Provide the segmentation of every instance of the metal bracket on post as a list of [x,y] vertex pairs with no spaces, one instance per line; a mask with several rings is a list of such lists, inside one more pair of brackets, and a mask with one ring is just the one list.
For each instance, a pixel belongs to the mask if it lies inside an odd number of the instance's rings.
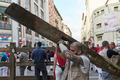
[[9,64],[10,70],[10,75],[9,80],[15,80],[16,71],[15,62],[16,61],[14,55],[14,54],[16,50],[15,44],[16,45],[15,43],[10,43],[10,66]]

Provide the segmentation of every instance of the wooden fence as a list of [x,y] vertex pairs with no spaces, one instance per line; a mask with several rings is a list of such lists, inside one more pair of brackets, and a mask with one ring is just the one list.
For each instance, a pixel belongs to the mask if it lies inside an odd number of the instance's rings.
[[[35,48],[16,48],[15,45],[17,44],[13,43],[10,43],[10,48],[0,48],[0,52],[10,52],[10,57],[9,62],[0,62],[0,66],[8,66],[10,71],[10,75],[8,76],[2,77],[4,76],[0,76],[0,80],[34,80],[35,76],[16,76],[16,66],[34,66],[34,63],[32,62],[24,62],[26,63],[16,62],[16,61],[14,57],[14,53],[17,52],[26,52],[31,51]],[[48,47],[44,49],[51,51],[54,51],[56,49],[53,47]],[[48,80],[54,80],[54,79],[53,75],[48,75]],[[53,64],[53,62],[46,62],[46,66],[54,65]],[[40,80],[42,80],[42,76],[40,76]]]

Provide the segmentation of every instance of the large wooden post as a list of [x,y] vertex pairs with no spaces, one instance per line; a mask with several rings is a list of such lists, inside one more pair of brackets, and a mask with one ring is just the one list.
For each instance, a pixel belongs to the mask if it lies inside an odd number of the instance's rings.
[[13,43],[10,43],[10,66],[9,64],[10,71],[10,75],[9,80],[15,80],[16,71],[15,62],[16,61],[14,55],[15,49],[16,51],[15,45],[17,44]]

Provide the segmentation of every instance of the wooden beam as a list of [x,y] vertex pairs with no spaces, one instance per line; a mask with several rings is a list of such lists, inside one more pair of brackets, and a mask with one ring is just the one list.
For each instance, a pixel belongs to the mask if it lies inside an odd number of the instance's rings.
[[[15,65],[18,66],[34,66],[34,63],[32,62],[21,62],[23,63],[19,62],[16,62]],[[50,66],[53,65],[53,61],[44,62],[46,63],[46,66]]]
[[[35,78],[35,76],[17,76],[16,75],[15,80],[34,80]],[[6,77],[0,76],[0,80],[9,80],[9,77]],[[53,76],[54,75],[48,75],[48,80],[55,80]],[[43,76],[40,76],[40,80],[43,80],[42,77]]]
[[[35,80],[35,76],[16,76],[16,78],[14,79],[19,80]],[[48,75],[48,80],[55,80],[53,76],[54,75]],[[40,76],[40,80],[43,80],[42,77],[43,76]]]
[[9,77],[8,76],[4,77],[6,76],[0,76],[0,80],[9,80]]
[[109,0],[107,0],[105,4],[106,5],[107,5]]
[[10,51],[9,48],[0,48],[0,52],[9,52]]
[[[59,30],[53,26],[51,28],[51,25],[38,17],[36,15],[32,14],[30,14],[30,12],[26,10],[23,8],[22,8],[14,3],[12,4],[15,6],[9,6],[5,12],[5,13],[15,20],[27,27],[32,30],[51,40],[56,43],[61,39],[68,40],[69,40],[70,44],[72,41],[77,41],[63,32]],[[19,14],[16,14],[16,11],[18,13],[19,12]],[[18,10],[22,9],[22,11],[20,11]]]
[[[15,20],[22,24],[28,28],[29,28],[34,31],[42,35],[56,43],[62,39],[68,41],[70,43],[77,41],[78,40],[76,40],[62,32],[57,29],[51,25],[44,21],[38,17],[34,15],[20,6],[14,3],[13,3],[6,9],[5,13]],[[109,61],[101,56],[95,52],[94,52],[87,47],[83,45],[81,46],[85,47],[82,49],[84,49],[84,53],[86,53],[86,54],[90,60],[91,62],[92,63],[101,68],[105,70],[113,75],[118,76],[120,75],[120,68],[114,65]]]
[[14,52],[16,52],[16,46],[15,48],[16,44],[14,43],[10,43],[10,67],[9,65],[10,69],[10,76],[9,80],[15,80],[15,77],[16,73],[15,75],[16,71],[15,62],[16,61],[14,57]]
[[[35,49],[36,48],[23,47],[25,48],[16,48],[16,52],[30,52],[28,51],[32,52],[34,48]],[[43,49],[45,49],[46,51],[50,50],[48,51],[52,51],[51,52],[56,50],[55,47],[44,47]]]
[[0,62],[0,66],[9,66],[10,62]]

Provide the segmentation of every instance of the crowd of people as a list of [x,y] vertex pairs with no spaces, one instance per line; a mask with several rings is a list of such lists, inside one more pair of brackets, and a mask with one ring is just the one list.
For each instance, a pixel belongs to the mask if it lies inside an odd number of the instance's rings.
[[[97,47],[94,47],[94,43],[92,43],[92,47],[90,48],[91,50],[96,52],[103,57],[111,62],[119,67],[120,67],[120,62],[119,64],[120,60],[120,56],[118,55],[120,55],[120,51],[117,46],[116,46],[114,42],[111,42],[110,45],[108,41],[103,41],[101,45],[101,46],[100,48],[98,44]],[[95,66],[96,65],[91,64],[93,65],[93,68],[92,69],[96,68],[95,71],[96,69],[99,75],[99,79],[97,80],[118,80],[119,78],[115,76],[112,75],[106,71],[100,68]]]
[[[65,46],[67,44],[63,43],[58,43],[56,47],[56,51],[53,52],[47,51],[41,48],[42,43],[40,42],[39,42],[35,45],[36,49],[35,49],[31,52],[21,52],[17,54],[14,55],[16,59],[19,59],[21,63],[22,62],[26,62],[31,61],[33,60],[34,64],[35,74],[35,80],[40,80],[40,73],[42,70],[43,80],[48,80],[47,75],[47,70],[45,62],[45,60],[47,61],[51,61],[51,57],[54,57],[53,71],[53,75],[56,80],[89,80],[89,71],[90,69],[93,70],[95,66],[97,70],[97,71],[99,74],[99,80],[116,80],[117,78],[117,77],[110,74],[106,71],[92,64],[90,62],[89,58],[84,54],[83,47],[81,43],[77,42],[75,42],[71,43],[69,49]],[[116,48],[116,46],[114,42],[111,42],[109,45],[108,41],[103,41],[100,47],[98,44],[97,47],[94,47],[94,43],[92,43],[92,47],[90,48],[93,52],[94,51],[105,58],[118,66],[120,66],[119,62],[120,56],[120,50]],[[9,57],[9,52],[4,52],[6,53],[0,53],[0,62],[5,62],[9,61],[10,55]],[[0,66],[0,76],[8,76],[9,74],[9,72],[8,67]],[[20,75],[24,77],[26,66],[20,66]],[[26,68],[30,71],[32,71],[31,68],[31,66],[29,66]],[[90,65],[91,64],[92,67],[91,69]],[[22,46],[25,47],[27,46]]]

